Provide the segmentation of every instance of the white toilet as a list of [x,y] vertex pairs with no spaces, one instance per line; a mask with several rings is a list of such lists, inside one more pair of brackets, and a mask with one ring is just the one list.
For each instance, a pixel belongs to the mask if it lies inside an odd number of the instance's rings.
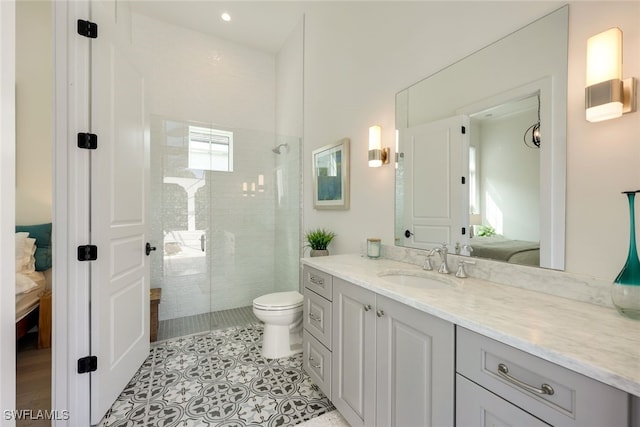
[[302,327],[303,295],[295,291],[266,294],[253,300],[253,312],[258,319],[264,322],[264,328],[262,350],[263,357],[271,359],[285,357],[302,351]]

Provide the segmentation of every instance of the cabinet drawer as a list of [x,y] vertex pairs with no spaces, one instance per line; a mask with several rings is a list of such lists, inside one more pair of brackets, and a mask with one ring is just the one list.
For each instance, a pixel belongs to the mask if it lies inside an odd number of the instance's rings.
[[557,426],[587,427],[592,426],[627,427],[629,422],[629,399],[626,393],[550,362],[463,328],[457,327],[457,339],[456,366],[459,373],[548,423]]
[[317,340],[305,329],[303,332],[303,367],[313,381],[331,401],[331,352]]
[[332,317],[331,302],[305,288],[304,295],[303,324],[304,329],[308,331],[327,348],[331,349]]
[[332,276],[329,274],[305,265],[303,271],[303,281],[305,288],[309,289],[330,301],[332,300]]
[[456,378],[456,426],[461,427],[481,427],[485,426],[506,427],[518,426],[519,427],[549,427],[549,425],[505,400],[470,381],[457,373]]

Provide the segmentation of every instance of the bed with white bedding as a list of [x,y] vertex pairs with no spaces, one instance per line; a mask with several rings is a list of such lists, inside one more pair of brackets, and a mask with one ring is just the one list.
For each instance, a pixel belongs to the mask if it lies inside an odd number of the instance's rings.
[[[35,272],[20,273],[16,273],[16,322],[18,322],[24,318],[35,309],[38,307],[40,298],[43,294],[46,288],[46,280],[44,272],[33,271]],[[34,284],[34,286],[30,286],[28,290],[20,292],[18,290],[19,283],[27,283],[30,282]]]
[[39,322],[39,308],[42,296],[51,290],[51,224],[41,224],[32,226],[17,226],[15,238],[16,273],[15,280],[15,305],[16,335],[17,339],[21,338],[34,326]]

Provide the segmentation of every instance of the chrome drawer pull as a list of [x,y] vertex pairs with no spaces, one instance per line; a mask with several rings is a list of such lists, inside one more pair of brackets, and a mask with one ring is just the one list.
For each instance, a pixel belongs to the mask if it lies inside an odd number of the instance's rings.
[[544,383],[538,388],[525,383],[521,381],[510,375],[508,367],[505,364],[501,363],[498,366],[498,374],[505,379],[519,387],[523,388],[527,391],[543,395],[554,395],[554,389],[548,384]]
[[321,365],[320,364],[316,365],[313,364],[314,360],[310,355],[309,358],[308,358],[310,366],[316,369],[320,369],[321,367]]
[[311,275],[309,279],[310,282],[314,284],[319,286],[324,287],[324,282],[323,278],[321,278]]
[[309,318],[314,321],[319,322],[321,321],[321,317],[316,315],[312,313],[309,313]]

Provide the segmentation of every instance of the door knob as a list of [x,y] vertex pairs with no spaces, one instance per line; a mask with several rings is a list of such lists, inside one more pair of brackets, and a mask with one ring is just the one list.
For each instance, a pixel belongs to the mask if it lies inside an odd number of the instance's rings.
[[145,246],[145,252],[148,257],[152,251],[156,251],[157,248],[155,246],[151,246],[151,245],[148,241]]
[[383,314],[385,314],[383,310],[379,309],[376,313],[378,317],[381,317],[385,315]]

